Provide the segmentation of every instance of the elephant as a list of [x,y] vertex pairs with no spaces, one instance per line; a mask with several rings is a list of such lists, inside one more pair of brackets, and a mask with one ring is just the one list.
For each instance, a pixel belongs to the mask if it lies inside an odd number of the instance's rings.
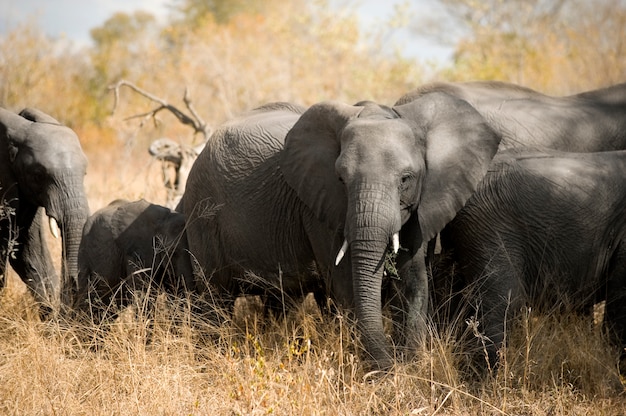
[[[175,141],[168,138],[160,138],[152,142],[149,147],[149,154],[161,162],[164,181],[164,184],[167,190],[166,206],[173,209],[177,206],[184,192],[186,183],[191,167],[204,147],[206,142],[193,146],[183,145]],[[172,179],[169,168],[174,168],[174,176]]]
[[[394,332],[397,342],[407,345],[422,332],[428,301],[428,285],[422,244],[438,233],[463,205],[484,175],[501,139],[475,109],[465,102],[447,94],[430,94],[404,105],[390,107],[367,101],[351,105],[334,101],[322,101],[306,109],[287,103],[271,103],[228,121],[213,133],[191,170],[179,209],[188,217],[188,239],[190,251],[200,268],[195,274],[226,303],[241,294],[278,287],[278,295],[292,296],[305,291],[325,290],[336,304],[354,315],[364,347],[366,365],[383,370],[392,368],[394,357],[383,327],[383,301],[389,305],[396,328]],[[385,258],[391,253],[395,258],[398,279],[385,278]]]
[[[510,150],[497,154],[488,174],[454,219],[441,232],[444,265],[442,273],[433,277],[435,289],[446,284],[453,288],[449,292],[461,294],[452,303],[452,318],[459,318],[461,311],[475,312],[484,338],[490,368],[497,368],[499,351],[512,320],[524,305],[540,310],[552,311],[556,308],[581,313],[590,313],[596,303],[605,301],[605,323],[621,347],[626,347],[626,189],[624,181],[626,169],[626,151],[580,153],[555,151],[522,151]],[[449,275],[453,263],[457,273]]]
[[617,84],[609,87],[561,97],[548,96],[534,90],[510,83],[487,81],[476,81],[461,83],[447,83],[439,82],[423,85],[406,94],[397,101],[395,105],[401,105],[428,94],[444,92],[464,100],[471,104],[486,119],[488,124],[502,137],[500,146],[501,150],[514,148],[540,150],[546,148],[572,152],[594,152],[626,149],[626,83]]
[[[89,214],[89,208],[83,182],[87,166],[87,160],[76,134],[51,116],[37,109],[25,108],[18,114],[0,107],[0,204],[2,208],[0,216],[0,274],[5,275],[9,263],[27,286],[37,302],[47,311],[58,306],[62,290],[63,302],[67,301],[66,290],[72,287],[77,276],[77,258],[82,228]],[[44,213],[48,218],[52,235],[63,238],[61,270],[61,280],[55,268],[46,240]]]
[[[194,265],[200,265],[201,271],[195,271],[197,289],[202,292],[212,286],[219,289],[220,304],[228,309],[232,308],[234,300],[241,295],[258,295],[263,298],[267,311],[280,308],[285,301],[292,306],[312,291],[319,306],[325,310],[326,291],[304,228],[309,227],[311,236],[321,241],[333,238],[331,233],[322,228],[302,204],[292,209],[286,205],[280,207],[285,218],[276,218],[270,207],[285,193],[289,201],[297,199],[284,180],[278,168],[278,154],[282,149],[286,132],[306,109],[297,105],[286,103],[270,103],[227,122],[212,134],[191,169],[183,197],[175,210],[183,212],[188,218],[189,228],[187,235]],[[259,244],[264,237],[276,233],[271,244]],[[250,176],[249,184],[237,175]],[[283,275],[290,277],[278,283]],[[253,211],[258,211],[258,218],[253,217]],[[298,246],[290,241],[299,241]],[[209,286],[207,276],[212,280]]]
[[[77,291],[74,301],[75,309],[79,311],[89,311],[96,299],[103,307],[116,306],[115,311],[128,305],[134,291],[148,289],[150,284],[155,283],[169,294],[180,295],[193,291],[193,279],[191,261],[187,247],[185,232],[186,220],[183,214],[142,199],[135,201],[118,199],[91,215],[85,224],[78,257],[79,270]],[[100,321],[99,311],[95,311],[94,316]]]

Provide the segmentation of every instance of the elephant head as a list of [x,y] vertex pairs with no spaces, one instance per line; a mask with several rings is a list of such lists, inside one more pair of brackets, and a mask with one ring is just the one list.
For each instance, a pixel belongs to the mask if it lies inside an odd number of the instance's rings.
[[467,102],[442,93],[422,97],[407,104],[391,108],[365,101],[354,106],[333,102],[325,102],[314,105],[302,115],[287,135],[281,165],[285,179],[317,217],[331,228],[343,234],[345,242],[337,257],[337,262],[349,251],[352,267],[353,307],[365,348],[380,368],[391,366],[391,358],[383,330],[381,295],[385,254],[390,246],[396,251],[401,244],[403,257],[423,262],[416,255],[422,244],[436,235],[460,210],[486,172],[499,144],[500,138]]
[[23,247],[18,246],[18,261],[12,264],[20,276],[38,296],[50,298],[58,295],[40,293],[35,282],[58,277],[41,275],[53,273],[49,270],[43,270],[39,265],[49,263],[49,253],[42,238],[36,238],[33,224],[41,226],[41,209],[45,210],[52,234],[56,237],[62,236],[62,287],[65,292],[77,277],[77,256],[83,226],[89,213],[88,203],[83,182],[86,171],[87,161],[76,134],[69,128],[62,125],[52,117],[36,109],[25,109],[18,115],[0,107],[0,198],[15,208],[18,233],[22,233]]
[[[200,144],[195,146],[183,145],[175,141],[168,138],[161,138],[152,142],[149,147],[149,154],[160,161],[163,175],[163,181],[167,191],[167,201],[166,205],[171,208],[176,207],[185,191],[185,187],[189,174],[194,163],[198,156],[205,146],[206,142]],[[174,178],[171,177],[170,168],[173,168],[174,174]]]

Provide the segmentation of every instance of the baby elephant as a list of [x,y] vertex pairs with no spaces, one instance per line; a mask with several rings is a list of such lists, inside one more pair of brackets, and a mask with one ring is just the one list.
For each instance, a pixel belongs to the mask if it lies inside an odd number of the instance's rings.
[[[549,311],[557,307],[561,310],[589,313],[596,302],[606,301],[604,322],[620,346],[626,346],[626,151],[596,153],[562,153],[558,152],[525,154],[507,153],[498,156],[477,191],[442,233],[442,251],[457,262],[461,287],[452,288],[448,293],[462,293],[463,303],[469,300],[480,324],[478,328],[485,337],[491,366],[497,364],[497,352],[503,341],[507,321],[525,305]],[[442,276],[434,276],[435,293],[447,280]],[[435,308],[442,303],[435,299]]]
[[78,257],[79,273],[75,305],[79,310],[86,311],[95,306],[94,310],[100,307],[116,306],[115,310],[128,305],[134,292],[138,290],[147,290],[151,284],[173,294],[180,294],[192,289],[193,276],[190,256],[187,249],[184,215],[159,205],[152,204],[142,199],[137,201],[116,200],[92,215],[85,224]]

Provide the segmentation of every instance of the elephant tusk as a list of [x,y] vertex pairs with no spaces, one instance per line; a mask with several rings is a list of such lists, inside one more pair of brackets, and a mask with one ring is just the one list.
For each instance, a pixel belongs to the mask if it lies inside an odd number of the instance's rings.
[[346,252],[348,247],[348,243],[347,239],[345,239],[340,249],[336,258],[335,264],[336,266],[340,263]]
[[392,241],[393,251],[394,254],[397,254],[400,246],[399,239],[399,235],[398,233],[394,233],[392,237]]
[[59,229],[57,221],[52,217],[50,217],[49,220],[49,227],[52,234],[55,239],[58,239],[59,237]]

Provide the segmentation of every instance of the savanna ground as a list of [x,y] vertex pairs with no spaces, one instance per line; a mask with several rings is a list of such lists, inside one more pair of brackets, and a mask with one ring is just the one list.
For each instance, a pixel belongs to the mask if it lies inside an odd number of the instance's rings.
[[[190,129],[163,111],[157,124],[141,117],[126,122],[124,118],[151,111],[154,103],[125,91],[115,116],[110,116],[114,98],[108,87],[124,79],[183,108],[180,99],[188,86],[197,111],[211,127],[261,103],[285,100],[309,105],[327,98],[352,103],[369,98],[388,105],[417,85],[432,80],[459,81],[489,79],[513,82],[551,94],[564,95],[625,81],[624,52],[626,9],[622,0],[508,0],[431,0],[447,7],[447,17],[417,24],[419,31],[446,38],[462,26],[466,36],[446,39],[454,48],[454,59],[443,67],[403,56],[402,46],[389,44],[389,34],[412,16],[402,7],[385,27],[362,29],[353,13],[335,11],[326,0],[254,1],[178,0],[164,23],[147,12],[117,13],[91,32],[93,46],[76,49],[43,34],[36,21],[15,27],[0,38],[0,106],[18,111],[29,105],[47,112],[77,131],[90,162],[86,182],[92,212],[119,197],[164,203],[159,167],[148,158],[146,144],[162,135],[190,142]],[[21,415],[185,415],[319,415],[469,415],[624,415],[626,404],[617,368],[618,354],[591,318],[544,316],[528,310],[510,336],[501,371],[479,380],[467,350],[481,353],[480,340],[464,320],[441,332],[432,329],[422,348],[387,374],[368,374],[360,364],[354,326],[345,317],[323,317],[309,302],[282,318],[267,322],[243,301],[234,319],[214,328],[188,307],[195,299],[174,301],[160,295],[155,303],[139,299],[135,308],[127,311],[109,327],[62,318],[41,322],[22,283],[12,274],[0,297],[0,414]],[[415,1],[416,16],[427,17],[428,8]],[[463,347],[454,333],[467,333],[470,346]],[[59,258],[59,242],[51,241]]]
[[[322,316],[311,299],[279,319],[265,319],[254,301],[240,301],[235,316],[220,327],[213,326],[189,308],[197,299],[172,300],[163,295],[141,297],[108,327],[61,317],[41,322],[20,280],[11,275],[0,302],[0,413],[19,415],[129,414],[198,415],[323,415],[434,415],[500,414],[507,415],[623,415],[626,405],[617,369],[618,351],[612,348],[593,319],[568,316],[539,316],[528,310],[511,335],[501,371],[480,378],[468,352],[471,348],[480,355],[479,337],[464,348],[454,335],[455,330],[472,334],[467,322],[455,323],[451,329],[430,332],[426,344],[409,360],[399,362],[389,374],[366,373],[360,363],[354,325],[342,316]],[[142,197],[159,203],[162,199],[159,167],[144,154],[127,154],[92,157],[86,181],[92,211],[119,197],[134,199]]]

